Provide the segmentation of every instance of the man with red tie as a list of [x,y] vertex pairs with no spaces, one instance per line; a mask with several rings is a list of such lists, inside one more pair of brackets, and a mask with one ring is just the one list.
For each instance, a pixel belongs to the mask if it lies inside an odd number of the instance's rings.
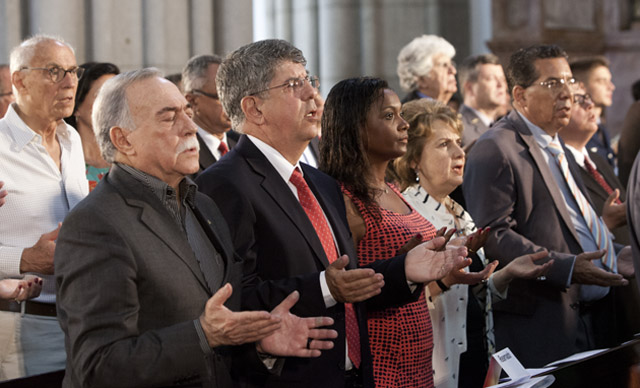
[[194,176],[204,170],[223,156],[236,144],[237,136],[231,136],[227,133],[231,130],[231,121],[224,111],[216,90],[216,75],[222,58],[216,55],[198,55],[191,58],[184,67],[182,74],[183,89],[185,96],[193,109],[193,120],[198,126],[197,138],[200,145],[200,152],[199,159],[200,169]]
[[373,373],[366,327],[366,309],[380,309],[416,300],[422,284],[443,276],[466,254],[465,248],[434,252],[445,240],[441,238],[419,245],[404,255],[374,263],[368,268],[358,268],[354,245],[348,228],[344,202],[339,186],[334,179],[299,161],[310,140],[319,134],[323,103],[318,91],[318,79],[307,74],[305,59],[301,51],[284,40],[265,40],[244,46],[227,56],[218,69],[217,80],[218,93],[235,129],[243,133],[234,149],[225,157],[198,176],[197,181],[200,190],[214,199],[228,223],[236,252],[244,259],[245,274],[255,274],[262,280],[258,296],[246,296],[242,305],[248,309],[264,309],[294,289],[300,290],[301,299],[294,309],[298,316],[315,316],[319,312],[333,318],[338,337],[333,348],[314,360],[286,359],[280,373],[267,376],[242,376],[254,379],[253,386],[270,387],[373,387]]
[[[581,85],[574,94],[571,119],[568,125],[560,130],[559,134],[580,168],[580,175],[598,216],[601,216],[614,236],[614,241],[619,244],[628,245],[630,235],[626,217],[626,208],[623,202],[626,197],[625,189],[616,176],[613,169],[606,159],[596,152],[589,150],[587,144],[598,129],[597,116],[595,112],[595,104],[591,96]],[[640,297],[637,283],[631,280],[628,286],[613,288],[600,307],[596,316],[600,316],[600,327],[610,327],[610,330],[600,330],[601,341],[603,346],[611,346],[625,341],[632,338],[634,334],[640,331]]]

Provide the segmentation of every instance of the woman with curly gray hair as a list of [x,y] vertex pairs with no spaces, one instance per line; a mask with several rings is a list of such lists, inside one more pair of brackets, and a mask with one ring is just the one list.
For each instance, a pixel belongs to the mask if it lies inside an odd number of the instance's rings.
[[440,101],[446,104],[457,90],[455,65],[452,60],[455,55],[455,48],[443,38],[435,35],[424,35],[414,38],[410,43],[403,47],[398,56],[398,62],[397,71],[402,89],[410,94],[403,99],[402,103],[421,98],[428,98]]

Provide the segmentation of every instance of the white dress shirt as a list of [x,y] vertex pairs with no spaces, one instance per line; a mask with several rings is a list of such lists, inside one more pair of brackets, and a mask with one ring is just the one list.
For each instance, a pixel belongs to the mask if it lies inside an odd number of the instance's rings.
[[226,131],[223,135],[222,140],[203,129],[199,127],[197,131],[200,136],[203,140],[207,147],[215,158],[218,161],[222,156],[218,148],[221,142],[224,142],[227,146],[228,150],[229,148],[228,144]]
[[[41,136],[28,127],[15,111],[12,104],[0,122],[0,180],[5,182],[4,188],[8,190],[5,206],[0,207],[0,277],[20,277],[20,260],[24,248],[32,247],[43,234],[55,230],[70,210],[88,194],[89,188],[85,173],[85,164],[80,137],[74,129],[61,120],[56,131],[56,135],[61,151],[61,166],[60,170],[43,145]],[[42,294],[36,301],[51,303],[55,302],[55,285],[53,276],[45,276]]]

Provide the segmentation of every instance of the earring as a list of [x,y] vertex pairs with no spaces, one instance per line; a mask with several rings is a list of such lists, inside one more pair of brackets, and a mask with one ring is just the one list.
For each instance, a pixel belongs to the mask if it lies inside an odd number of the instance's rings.
[[415,177],[415,182],[418,183],[419,183],[419,171],[416,167],[416,169],[414,169]]

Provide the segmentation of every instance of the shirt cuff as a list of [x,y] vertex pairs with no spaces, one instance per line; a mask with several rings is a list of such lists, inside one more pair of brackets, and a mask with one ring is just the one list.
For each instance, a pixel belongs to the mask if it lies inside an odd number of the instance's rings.
[[19,277],[23,275],[20,272],[20,264],[22,255],[25,248],[17,247],[4,246],[0,246],[0,277]]
[[507,297],[508,293],[509,285],[506,286],[504,292],[499,292],[495,285],[493,277],[493,273],[488,281],[488,285],[489,291],[497,298],[493,301],[505,300]]
[[209,345],[208,341],[205,334],[200,322],[198,318],[193,321],[197,333],[199,338],[199,343],[202,350],[205,355],[209,355],[213,354],[213,351]]
[[566,283],[566,287],[567,289],[571,287],[571,284],[572,276],[575,264],[576,256],[573,257],[573,263],[572,261],[571,267],[568,278]]
[[330,291],[326,280],[325,271],[321,271],[323,272],[320,272],[319,278],[321,290],[325,304],[326,308],[329,308],[334,306],[338,303],[337,302],[332,296]]

